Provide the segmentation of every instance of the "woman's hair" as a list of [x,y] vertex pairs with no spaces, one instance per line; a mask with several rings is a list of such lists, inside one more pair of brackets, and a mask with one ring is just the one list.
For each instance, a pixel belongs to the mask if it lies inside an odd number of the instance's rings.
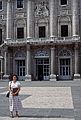
[[18,80],[18,76],[16,74],[12,74],[9,76],[9,80],[12,81],[13,80],[13,76],[16,76],[17,79],[15,80]]

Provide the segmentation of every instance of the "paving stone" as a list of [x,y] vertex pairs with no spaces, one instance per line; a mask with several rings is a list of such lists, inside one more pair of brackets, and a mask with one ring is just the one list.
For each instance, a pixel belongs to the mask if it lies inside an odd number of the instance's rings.
[[[39,96],[39,100],[42,101],[44,100],[44,105],[45,103],[49,97],[53,99],[54,105],[53,102],[51,106],[52,107],[46,107],[50,104],[50,100],[49,102],[47,102],[46,106],[42,107],[39,103],[38,105],[41,107],[31,107],[30,106],[31,105],[26,105],[26,107],[25,107],[21,110],[20,115],[21,113],[21,117],[17,119],[17,118],[12,119],[15,120],[48,120],[81,120],[81,81],[58,81],[54,82],[46,81],[38,81],[32,82],[20,81],[22,86],[23,87],[27,89],[23,89],[24,91],[23,95],[21,92],[20,97],[21,101],[23,101],[27,99],[27,103],[32,97],[32,95],[34,95],[35,106],[37,101],[35,101],[35,100],[37,97],[38,94]],[[11,118],[9,118],[9,111],[8,104],[8,100],[5,96],[7,90],[8,82],[0,82],[0,120],[11,120]],[[64,105],[63,107],[60,107],[63,101]],[[54,101],[55,98],[60,98],[56,101],[58,102]],[[31,103],[33,103],[33,99],[31,99]],[[59,106],[55,106],[58,103]],[[70,95],[69,93],[68,95],[69,91],[70,89]],[[70,88],[69,89],[65,89],[68,88]],[[32,91],[33,94],[31,94]],[[42,100],[40,100],[41,97]],[[65,99],[67,98],[69,98],[69,99]],[[70,105],[74,104],[73,105],[73,106]],[[42,96],[44,95],[45,97]],[[61,97],[58,96],[60,95]],[[69,102],[71,101],[72,103]],[[65,106],[68,105],[67,107]],[[29,106],[28,108],[27,106]],[[65,97],[66,95],[66,98]],[[70,106],[72,107],[69,107]]]

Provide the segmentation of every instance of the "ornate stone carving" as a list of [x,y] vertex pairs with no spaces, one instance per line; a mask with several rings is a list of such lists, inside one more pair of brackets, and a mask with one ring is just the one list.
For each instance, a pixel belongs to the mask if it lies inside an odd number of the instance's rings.
[[48,51],[41,50],[39,51],[36,53],[35,52],[35,57],[49,57],[49,56],[47,52]]
[[16,26],[25,26],[26,22],[25,19],[23,19],[19,18],[21,19],[16,19],[15,24],[16,22]]
[[24,17],[24,13],[18,13],[17,15],[16,13],[16,18],[23,18]]
[[18,51],[17,53],[16,51],[15,58],[18,58],[25,57],[25,56],[24,52]]
[[62,10],[61,12],[60,10],[60,15],[68,15],[68,10]]
[[65,49],[64,49],[60,51],[59,56],[70,56],[71,54],[69,50]]
[[36,5],[35,10],[35,17],[42,16],[46,16],[44,17],[49,16],[49,11],[47,5],[48,4],[44,2],[40,2],[42,3]]

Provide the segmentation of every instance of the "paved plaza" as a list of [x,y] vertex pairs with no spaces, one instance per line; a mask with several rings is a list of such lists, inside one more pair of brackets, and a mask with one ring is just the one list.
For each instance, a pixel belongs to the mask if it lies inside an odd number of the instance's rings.
[[[34,81],[30,82],[24,81],[20,81],[22,86],[21,88],[20,97],[20,98],[22,102],[23,107],[20,113],[20,118],[13,118],[13,120],[19,119],[20,120],[81,120],[81,81],[53,81],[55,82],[47,81]],[[11,120],[11,118],[9,116],[8,100],[5,96],[7,92],[7,90],[8,82],[1,81],[0,84],[0,120]]]

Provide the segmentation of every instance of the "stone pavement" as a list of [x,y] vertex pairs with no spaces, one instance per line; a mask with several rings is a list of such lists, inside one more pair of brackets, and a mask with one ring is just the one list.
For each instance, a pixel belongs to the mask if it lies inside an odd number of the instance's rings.
[[[48,81],[35,81],[33,82],[21,81],[22,89],[21,87],[20,98],[22,102],[23,107],[20,113],[21,114],[20,118],[13,118],[13,120],[19,119],[20,120],[55,120],[81,120],[81,81],[58,81],[54,82]],[[5,120],[3,119],[10,120],[12,119],[10,118],[9,117],[8,99],[8,98],[5,97],[5,95],[7,91],[8,82],[2,82],[1,80],[0,85],[0,120]]]

